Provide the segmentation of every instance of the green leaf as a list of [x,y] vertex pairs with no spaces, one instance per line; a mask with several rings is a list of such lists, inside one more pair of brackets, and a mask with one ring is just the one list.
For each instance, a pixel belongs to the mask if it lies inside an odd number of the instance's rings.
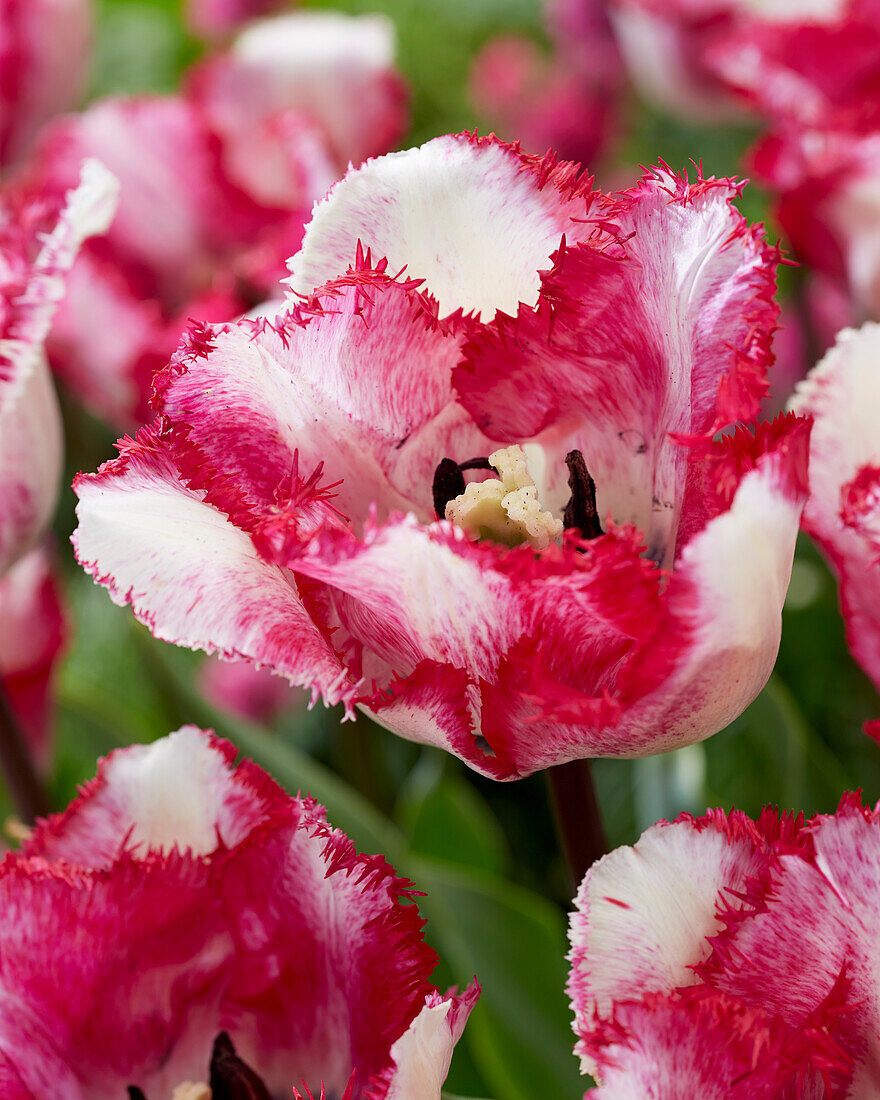
[[456,974],[468,978],[475,973],[484,989],[463,1036],[472,1056],[492,1092],[509,1100],[534,1100],[535,1096],[580,1097],[585,1086],[573,1053],[574,1039],[565,988],[567,976],[565,923],[559,909],[539,896],[487,873],[415,857],[407,862],[407,871],[428,894],[419,904],[428,921],[427,936]]
[[497,819],[485,801],[470,783],[449,767],[446,757],[432,750],[426,750],[413,770],[400,793],[394,816],[409,838],[411,847],[416,853],[462,865],[502,874],[509,868],[510,858],[507,842]]

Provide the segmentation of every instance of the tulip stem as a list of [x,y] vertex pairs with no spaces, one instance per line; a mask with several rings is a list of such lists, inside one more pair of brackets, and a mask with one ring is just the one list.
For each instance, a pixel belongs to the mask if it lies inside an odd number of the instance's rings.
[[51,811],[48,799],[36,771],[20,726],[12,711],[3,689],[0,684],[0,770],[17,812],[23,824],[32,825],[38,816],[45,816]]
[[590,866],[607,852],[607,841],[588,759],[575,761],[548,768],[545,773],[554,823],[569,874],[571,889],[576,891]]

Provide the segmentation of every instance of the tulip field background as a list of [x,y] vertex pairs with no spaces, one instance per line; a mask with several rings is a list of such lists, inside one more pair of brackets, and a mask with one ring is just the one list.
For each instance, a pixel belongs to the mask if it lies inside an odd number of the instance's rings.
[[[96,757],[119,745],[154,739],[187,722],[215,728],[266,767],[287,789],[308,791],[327,805],[331,822],[346,830],[361,850],[382,852],[423,891],[428,940],[444,957],[436,984],[465,983],[476,972],[485,991],[457,1050],[447,1087],[451,1095],[506,1098],[575,1097],[583,1086],[575,1058],[565,986],[565,916],[572,892],[555,840],[542,775],[512,785],[483,780],[451,756],[409,744],[360,718],[341,725],[339,710],[308,709],[295,693],[276,729],[261,728],[213,708],[199,695],[196,676],[202,657],[157,641],[76,567],[68,544],[75,497],[67,489],[56,522],[73,627],[60,677],[53,801],[60,808],[95,770]],[[737,806],[753,816],[768,802],[809,813],[833,810],[843,789],[863,788],[870,803],[880,797],[880,749],[861,732],[864,720],[880,716],[880,701],[845,649],[836,585],[818,554],[802,536],[784,617],[782,648],[776,670],[763,694],[732,726],[704,744],[644,761],[599,761],[594,772],[611,845],[628,844],[657,819],[712,805]],[[398,62],[412,89],[409,146],[446,131],[488,126],[469,103],[467,76],[476,49],[501,31],[525,32],[543,41],[538,0],[373,0],[326,5],[353,12],[383,11],[395,21],[399,37]],[[185,34],[176,0],[102,0],[91,94],[172,90],[202,47]],[[701,160],[705,174],[737,175],[752,134],[748,129],[691,129],[635,106],[628,127],[596,170],[599,184],[609,187],[661,158],[676,169]],[[69,399],[64,399],[69,477],[112,456],[114,435]],[[767,198],[752,184],[741,203],[749,218],[764,218]],[[797,294],[799,273],[793,267],[782,271],[783,294]]]

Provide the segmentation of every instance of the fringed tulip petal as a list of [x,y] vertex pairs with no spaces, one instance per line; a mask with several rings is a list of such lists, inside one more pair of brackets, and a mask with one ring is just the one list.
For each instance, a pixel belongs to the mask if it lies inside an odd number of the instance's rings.
[[840,1064],[840,1051],[826,1028],[812,1029],[809,1035],[798,1034],[767,1013],[720,993],[700,990],[682,998],[652,997],[618,1008],[599,1072],[601,1086],[595,1092],[595,1100],[748,1100],[823,1100],[828,1096],[823,1083],[831,1065]]
[[155,635],[175,643],[275,667],[296,684],[315,687],[329,704],[351,697],[353,687],[324,634],[309,617],[292,576],[259,555],[248,536],[219,511],[202,502],[200,494],[186,490],[161,443],[146,429],[136,441],[128,441],[119,459],[106,464],[98,474],[78,477],[80,529],[73,539],[78,558],[95,579],[107,585],[114,601],[131,603],[136,616],[149,624]]
[[799,386],[790,406],[814,418],[810,452],[810,496],[804,512],[803,526],[822,549],[839,579],[841,603],[851,652],[880,689],[880,482],[880,444],[877,433],[877,410],[880,406],[880,325],[868,324],[859,330],[843,330],[835,345]]
[[579,166],[557,161],[551,154],[541,158],[524,155],[517,146],[464,134],[439,137],[422,146],[373,160],[347,175],[315,209],[300,251],[291,261],[291,288],[302,295],[345,272],[360,243],[377,257],[386,257],[391,269],[425,281],[425,289],[436,299],[441,317],[461,311],[478,315],[488,322],[498,310],[513,314],[521,301],[534,306],[540,289],[539,272],[548,267],[564,233],[576,239],[589,230],[584,225],[591,180],[578,178]]
[[473,335],[454,379],[463,403],[486,433],[496,438],[539,439],[555,458],[551,499],[567,498],[565,452],[579,447],[596,484],[599,512],[639,526],[655,559],[671,564],[687,471],[686,453],[670,438],[674,433],[709,435],[731,421],[754,419],[765,391],[772,333],[778,309],[773,300],[776,251],[768,246],[760,229],[749,227],[732,204],[742,186],[731,180],[688,180],[663,171],[647,175],[638,187],[593,204],[590,219],[603,230],[593,240],[557,253],[552,271],[543,275],[537,308],[521,307],[515,318],[502,317]]
[[80,185],[69,193],[53,227],[45,227],[44,196],[9,201],[0,215],[0,356],[0,498],[4,503],[0,523],[0,575],[31,546],[51,518],[57,498],[62,458],[62,438],[59,412],[43,349],[55,311],[64,295],[67,277],[81,245],[88,236],[105,230],[115,208],[116,185],[112,175],[95,160],[83,164]]

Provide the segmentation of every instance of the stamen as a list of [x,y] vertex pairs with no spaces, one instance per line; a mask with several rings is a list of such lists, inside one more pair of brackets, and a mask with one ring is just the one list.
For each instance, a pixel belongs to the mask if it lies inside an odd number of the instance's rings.
[[591,540],[604,533],[598,517],[595,483],[588,470],[582,454],[579,450],[572,450],[567,454],[565,459],[569,472],[568,481],[571,492],[571,498],[564,511],[563,521],[566,529],[574,528],[580,531],[584,539]]
[[447,503],[463,493],[465,489],[465,480],[459,465],[450,458],[443,458],[435,470],[432,487],[434,509],[439,520],[444,518]]
[[146,1100],[145,1095],[141,1089],[136,1086],[127,1086],[127,1092],[130,1100]]
[[258,1075],[242,1060],[236,1055],[234,1047],[227,1033],[221,1031],[215,1039],[210,1066],[210,1087],[212,1100],[271,1100],[268,1090]]

